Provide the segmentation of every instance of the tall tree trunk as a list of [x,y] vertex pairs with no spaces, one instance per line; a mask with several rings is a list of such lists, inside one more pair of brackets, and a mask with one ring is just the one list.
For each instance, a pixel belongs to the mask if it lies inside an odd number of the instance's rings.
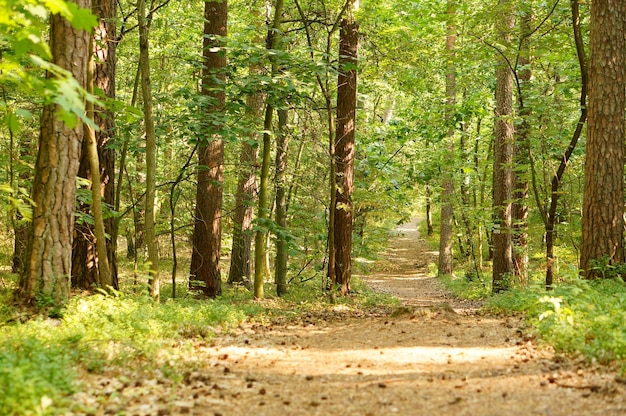
[[624,245],[623,241],[624,225],[624,168],[625,90],[626,49],[625,36],[626,3],[622,0],[593,0],[591,5],[589,79],[589,97],[587,135],[587,146],[585,162],[585,184],[583,202],[581,261],[580,268],[584,276],[590,279],[602,277],[594,263],[612,265],[624,263]]
[[560,192],[559,191],[562,178],[571,156],[583,131],[583,127],[587,118],[587,113],[588,69],[584,43],[582,36],[580,25],[579,3],[578,0],[571,0],[572,20],[574,36],[581,75],[580,114],[578,122],[569,145],[563,155],[558,168],[552,179],[551,186],[551,200],[545,220],[546,232],[546,287],[548,290],[552,288],[554,276],[554,245],[556,214]]
[[[240,166],[237,190],[235,196],[235,205],[233,219],[231,258],[228,280],[229,284],[245,282],[251,283],[251,252],[253,228],[253,221],[255,194],[257,190],[256,173],[257,169],[256,165],[258,155],[257,146],[260,136],[257,128],[253,128],[253,132],[242,142],[239,162]],[[255,127],[259,125],[257,121],[262,114],[263,102],[263,95],[257,91],[246,97],[247,110],[246,112]],[[255,76],[261,73],[260,65],[251,65],[249,71],[251,76]],[[260,43],[261,38],[254,41]],[[255,16],[260,15],[254,11]]]
[[[512,257],[512,206],[511,202],[513,183],[512,167],[514,139],[513,135],[512,114],[513,77],[510,69],[502,56],[498,56],[496,70],[496,90],[495,97],[496,101],[494,135],[493,199],[494,218],[493,243],[493,291],[498,292],[507,289],[513,268]],[[512,31],[514,27],[514,17],[510,0],[500,0],[498,27],[499,36],[502,42],[506,45],[510,44]]]
[[156,136],[153,115],[151,81],[150,74],[149,41],[149,33],[147,21],[145,0],[138,0],[138,12],[140,43],[141,86],[143,103],[144,123],[146,138],[146,183],[145,206],[145,235],[148,254],[148,260],[150,264],[149,279],[150,293],[152,297],[158,300],[160,296],[159,265],[158,245],[156,232],[155,213],[156,187],[156,159],[157,153]]
[[[32,304],[37,300],[44,303],[40,307],[59,306],[65,303],[69,296],[75,201],[76,197],[76,176],[78,171],[83,134],[83,124],[78,122],[74,128],[70,128],[55,117],[55,105],[45,105],[42,116],[39,148],[33,185],[32,198],[34,203],[33,216],[24,270],[20,280],[18,296],[26,303]],[[87,65],[90,57],[90,34],[86,31],[78,31],[64,18],[59,15],[51,15],[50,46],[55,64],[69,71],[82,87],[86,86]],[[91,8],[91,0],[76,0],[75,3],[81,8]]]
[[[91,210],[94,221],[94,233],[97,258],[97,267],[98,285],[103,288],[108,288],[112,286],[112,278],[109,263],[109,259],[107,251],[107,243],[102,205],[100,165],[98,151],[98,145],[95,130],[91,125],[85,125],[85,129],[86,135],[84,139],[87,143],[88,155],[92,180],[92,197]],[[87,82],[87,91],[92,94],[94,93],[94,82],[95,64],[92,57],[88,63]],[[86,112],[87,116],[91,121],[95,121],[94,103],[86,102]]]
[[[264,124],[263,144],[261,154],[262,161],[260,179],[258,207],[257,220],[258,230],[255,236],[255,264],[254,287],[254,298],[259,299],[264,297],[263,285],[268,276],[263,265],[266,259],[267,253],[266,243],[267,237],[267,224],[270,210],[268,192],[269,194],[269,174],[271,154],[271,133],[273,121],[274,105],[268,96],[266,106]],[[284,4],[284,0],[276,0],[274,14],[271,26],[268,31],[267,42],[267,48],[271,50],[277,48]],[[272,66],[271,73],[273,77],[278,72],[278,65],[272,57]]]
[[[441,200],[440,238],[438,266],[438,276],[451,275],[453,271],[453,261],[452,246],[453,232],[454,174],[455,167],[453,163],[444,167]],[[446,46],[446,97],[445,120],[448,128],[447,139],[448,146],[447,155],[448,160],[453,160],[455,151],[453,138],[455,133],[454,120],[456,97],[456,81],[454,60],[456,36],[455,18],[456,14],[456,7],[455,0],[448,0],[448,16]]]
[[514,151],[515,166],[514,171],[514,191],[512,209],[513,272],[521,283],[527,282],[528,272],[528,207],[527,203],[529,191],[528,173],[529,169],[530,129],[529,118],[532,112],[524,100],[528,95],[531,76],[529,38],[531,31],[532,10],[524,10],[520,23],[522,37],[517,64],[520,68],[517,75],[518,83],[518,90],[517,99],[520,121],[516,133]]
[[206,296],[213,298],[221,294],[221,276],[219,263],[221,250],[221,227],[223,180],[224,144],[219,132],[222,122],[219,118],[225,104],[225,92],[219,85],[225,81],[226,54],[223,48],[224,38],[227,34],[228,5],[226,0],[218,2],[210,1],[205,2],[205,23],[204,27],[202,93],[209,100],[205,108],[207,122],[202,127],[199,152],[199,161],[193,246],[190,275],[192,279],[203,282],[203,289]]
[[[94,76],[94,86],[103,91],[108,98],[115,98],[116,27],[116,18],[117,4],[115,0],[93,0],[92,10],[99,19],[99,23],[95,30],[93,46],[93,52],[96,58]],[[98,188],[101,192],[104,203],[113,206],[115,199],[115,150],[110,146],[110,142],[114,136],[114,112],[104,108],[98,108],[93,117],[95,124],[100,128],[95,133],[98,153],[100,184]],[[76,224],[76,230],[72,254],[72,286],[83,289],[90,289],[93,285],[98,283],[97,274],[98,257],[93,237],[93,227],[88,224]],[[110,285],[118,290],[117,264],[115,248],[116,232],[114,225],[114,218],[110,216],[104,220],[105,233],[111,237],[106,240],[106,245],[110,274]],[[83,147],[78,176],[91,180],[91,170],[87,142],[85,139]],[[89,208],[82,205],[81,209],[86,212]]]
[[275,170],[275,184],[276,224],[278,228],[276,235],[276,249],[275,278],[277,289],[277,296],[283,296],[287,291],[287,269],[288,257],[287,234],[287,187],[285,181],[285,173],[287,165],[289,137],[286,131],[288,123],[288,109],[281,109],[277,110],[278,118]]
[[339,48],[339,65],[335,143],[336,175],[336,197],[334,223],[335,263],[336,284],[340,286],[340,294],[345,295],[350,292],[353,218],[353,206],[352,197],[354,186],[354,169],[357,89],[358,31],[358,24],[354,21],[352,15],[341,21]]

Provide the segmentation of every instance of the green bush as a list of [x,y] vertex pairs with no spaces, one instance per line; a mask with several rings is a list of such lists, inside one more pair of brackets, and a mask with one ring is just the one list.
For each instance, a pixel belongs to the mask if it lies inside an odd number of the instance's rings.
[[626,312],[626,286],[621,279],[602,279],[591,281],[577,279],[561,284],[548,293],[540,285],[521,290],[515,290],[493,297],[487,304],[488,309],[499,312],[517,311],[526,313],[530,325],[549,343],[558,351],[568,353],[582,353],[587,359],[606,364],[616,362],[626,368]]

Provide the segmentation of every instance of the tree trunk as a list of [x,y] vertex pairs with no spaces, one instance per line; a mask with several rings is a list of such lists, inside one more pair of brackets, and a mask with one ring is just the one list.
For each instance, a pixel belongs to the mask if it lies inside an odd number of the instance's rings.
[[[112,285],[112,278],[109,263],[109,259],[107,251],[107,243],[102,205],[100,165],[98,151],[98,145],[95,130],[91,125],[85,125],[87,150],[92,180],[92,197],[91,210],[94,222],[94,230],[95,244],[97,256],[97,277],[98,285],[102,288],[110,288]],[[88,64],[87,87],[87,91],[92,94],[94,93],[94,82],[95,64],[92,57]],[[86,115],[90,120],[95,121],[95,114],[93,102],[86,102]]]
[[530,129],[529,118],[531,114],[531,110],[526,104],[524,100],[528,96],[531,77],[529,38],[531,31],[532,10],[525,10],[521,19],[521,33],[522,39],[519,52],[518,63],[519,67],[517,77],[519,82],[517,99],[520,122],[517,128],[514,150],[515,154],[514,183],[514,191],[512,207],[512,220],[513,270],[515,275],[520,282],[525,283],[528,277],[528,202],[529,187],[528,176],[530,140]]
[[[264,282],[268,276],[263,265],[266,260],[267,254],[266,242],[270,208],[268,195],[269,189],[269,175],[271,152],[271,140],[270,131],[272,130],[274,106],[268,96],[265,113],[264,124],[263,144],[261,154],[261,160],[262,158],[259,192],[257,219],[258,230],[255,236],[255,265],[254,288],[254,298],[259,299],[264,298],[264,291],[263,286]],[[267,44],[267,49],[275,49],[278,44],[278,40],[284,3],[283,0],[276,0],[273,20],[271,26],[268,31]],[[278,72],[278,67],[274,59],[271,57],[272,63],[271,75],[274,76]]]
[[[454,198],[454,164],[447,164],[444,170],[443,177],[441,201],[441,215],[438,272],[439,276],[447,275],[451,275],[453,271],[453,256],[452,251],[453,229],[453,222],[454,212],[453,208]],[[454,52],[456,37],[456,29],[454,21],[456,13],[455,9],[456,5],[454,0],[448,0],[448,16],[446,46],[446,104],[444,117],[448,128],[447,139],[448,146],[447,155],[448,160],[453,160],[455,151],[453,138],[455,133],[454,121],[454,117],[456,98],[456,82],[454,58]]]
[[[513,135],[512,112],[513,77],[506,61],[498,55],[496,71],[496,101],[494,135],[493,199],[494,219],[494,227],[492,236],[493,244],[493,292],[499,292],[508,288],[509,284],[508,280],[513,272],[512,253],[512,203],[513,179],[512,168],[514,139]],[[498,29],[501,41],[506,45],[510,43],[512,31],[514,27],[514,17],[510,0],[500,0],[500,15],[498,23]]]
[[616,265],[624,262],[623,230],[624,226],[624,175],[625,83],[626,54],[625,33],[626,3],[622,0],[593,0],[591,6],[589,80],[589,97],[587,135],[587,146],[585,162],[585,182],[583,202],[581,261],[580,268],[584,276],[589,279],[601,277],[602,270],[597,269],[603,265]]
[[353,218],[353,206],[352,197],[354,185],[355,129],[356,121],[357,75],[356,69],[358,57],[358,25],[351,16],[341,21],[339,48],[339,65],[335,146],[336,174],[336,197],[334,223],[335,263],[336,284],[340,286],[340,295],[347,295],[350,291]]
[[[107,97],[115,98],[116,23],[115,23],[117,4],[115,0],[94,0],[92,10],[99,19],[99,24],[95,30],[93,46],[93,52],[96,58],[94,77],[94,86],[103,91]],[[113,206],[115,199],[115,150],[109,146],[115,131],[114,121],[115,113],[107,109],[99,108],[94,113],[94,122],[100,129],[95,132],[99,165],[100,187],[104,203]],[[91,289],[93,285],[98,283],[97,274],[98,257],[93,237],[93,227],[88,224],[77,224],[72,254],[72,287],[84,289]],[[111,237],[106,240],[106,246],[110,273],[111,287],[118,289],[117,264],[114,240],[117,238],[114,223],[114,217],[104,218],[105,233]],[[84,141],[78,176],[92,180],[89,156],[87,149],[88,141]],[[87,212],[88,207],[82,205],[80,209]]]
[[284,109],[277,110],[278,118],[275,170],[275,182],[276,224],[277,228],[276,239],[276,252],[275,279],[277,287],[277,296],[283,296],[287,291],[287,269],[288,257],[287,234],[287,207],[285,175],[287,164],[289,138],[286,131],[288,122],[288,110]]
[[558,204],[560,183],[571,156],[583,131],[583,127],[587,117],[587,111],[588,69],[584,43],[581,32],[580,23],[579,4],[578,0],[571,0],[572,19],[574,36],[581,75],[580,116],[571,140],[569,145],[564,153],[558,168],[552,179],[551,186],[551,199],[545,221],[546,231],[546,287],[548,290],[552,288],[554,277],[554,241],[556,214]]
[[[240,170],[235,198],[235,205],[233,219],[231,258],[228,280],[229,284],[251,281],[251,253],[254,205],[255,194],[257,189],[256,176],[257,148],[254,144],[259,143],[259,134],[254,132],[241,143],[240,164]],[[247,113],[256,125],[256,121],[260,116],[263,104],[263,96],[259,93],[253,93],[247,97]],[[261,69],[253,65],[250,69],[251,76],[259,73]]]
[[433,224],[432,219],[432,193],[430,185],[426,184],[426,214],[427,230],[427,234],[428,236],[432,236],[434,232]]
[[199,162],[193,246],[190,275],[191,279],[202,282],[204,292],[207,297],[214,298],[221,294],[221,276],[219,263],[221,251],[221,227],[223,180],[224,144],[219,134],[222,122],[220,117],[225,105],[225,91],[219,86],[225,79],[226,55],[223,46],[227,30],[228,7],[226,0],[219,2],[205,1],[205,23],[204,28],[202,94],[209,99],[204,111],[207,122],[202,127],[199,151]]
[[[29,224],[27,220],[23,218],[20,213],[14,211],[12,218],[12,222],[14,233],[14,248],[12,260],[12,272],[21,275],[24,270],[24,266],[27,249],[29,233]],[[20,141],[19,148],[19,160],[28,160],[29,156],[33,154],[32,143],[30,137],[26,136]],[[15,183],[15,173],[13,170],[13,157],[12,157],[11,166],[12,188],[16,190],[19,186],[29,184],[31,181],[32,176],[29,170],[23,172],[19,174],[19,182]],[[14,136],[12,131],[10,131],[12,141]],[[13,149],[13,143],[10,148]]]
[[[34,204],[33,215],[24,271],[20,279],[19,296],[25,303],[33,304],[37,300],[40,307],[58,307],[65,303],[69,296],[75,201],[76,197],[76,176],[78,171],[83,134],[83,124],[78,122],[74,128],[70,128],[55,117],[55,105],[46,105],[42,113],[40,139],[32,196]],[[64,18],[59,15],[51,15],[50,45],[54,63],[62,68],[68,70],[83,88],[86,84],[86,71],[90,53],[90,34],[86,31],[78,31]],[[75,0],[78,7],[91,8],[91,0]]]
[[144,123],[146,138],[146,183],[145,206],[145,235],[148,254],[148,260],[150,264],[149,279],[150,293],[153,298],[158,300],[160,296],[159,265],[158,245],[156,232],[155,213],[156,187],[156,161],[157,151],[156,136],[153,115],[151,81],[150,74],[149,41],[149,31],[146,17],[145,0],[138,0],[138,17],[139,23],[140,45],[141,86],[143,103]]

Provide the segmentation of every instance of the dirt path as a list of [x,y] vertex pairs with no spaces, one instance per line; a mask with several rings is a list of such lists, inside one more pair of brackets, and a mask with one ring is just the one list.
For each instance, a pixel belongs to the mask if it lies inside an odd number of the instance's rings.
[[[374,289],[397,295],[406,305],[393,313],[359,316],[341,309],[318,316],[304,316],[297,322],[249,325],[238,332],[219,338],[213,346],[203,347],[189,354],[207,362],[204,368],[189,373],[176,389],[170,389],[170,396],[157,405],[160,410],[154,413],[155,405],[146,408],[145,400],[124,400],[127,414],[261,415],[489,415],[611,415],[626,414],[625,388],[614,377],[556,358],[547,350],[538,350],[531,340],[523,339],[516,319],[501,319],[475,314],[476,304],[455,300],[427,273],[426,266],[434,254],[427,251],[411,223],[400,229],[389,250],[387,269],[369,276],[367,281]],[[148,381],[136,388],[145,388]]]

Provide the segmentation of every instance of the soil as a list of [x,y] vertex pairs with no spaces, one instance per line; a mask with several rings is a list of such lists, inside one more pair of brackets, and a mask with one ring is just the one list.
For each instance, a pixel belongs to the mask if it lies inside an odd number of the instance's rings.
[[[519,318],[488,316],[479,311],[480,304],[457,299],[445,291],[426,269],[436,254],[428,250],[412,222],[399,228],[380,270],[362,277],[371,288],[397,296],[404,305],[391,311],[382,309],[365,313],[338,306],[328,311],[261,324],[248,324],[188,353],[195,361],[179,384],[153,379],[126,381],[104,376],[93,382],[102,384],[100,389],[118,393],[109,395],[107,400],[97,399],[100,414],[124,412],[130,415],[192,414],[197,415],[427,415],[626,415],[626,387],[615,374],[602,367],[592,367],[572,359],[557,356],[547,347],[540,347],[527,335]],[[94,407],[96,398],[79,395],[75,398]]]

